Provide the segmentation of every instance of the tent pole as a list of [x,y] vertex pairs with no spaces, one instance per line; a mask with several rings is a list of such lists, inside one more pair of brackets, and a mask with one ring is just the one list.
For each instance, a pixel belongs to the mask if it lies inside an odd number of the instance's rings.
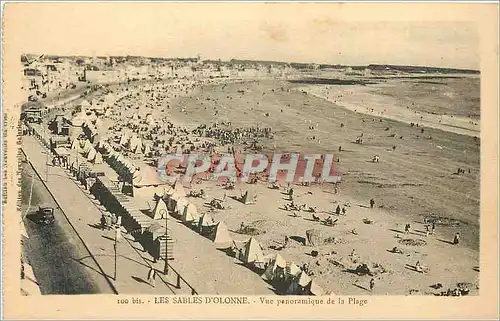
[[117,235],[115,232],[114,249],[114,276],[113,278],[115,282],[117,278]]
[[168,273],[168,209],[167,212],[165,214],[165,234],[166,238],[165,243],[165,256],[164,275],[167,275]]

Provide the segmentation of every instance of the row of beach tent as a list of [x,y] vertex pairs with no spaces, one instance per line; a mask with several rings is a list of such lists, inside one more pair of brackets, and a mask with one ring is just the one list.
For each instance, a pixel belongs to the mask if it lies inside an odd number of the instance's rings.
[[124,147],[129,148],[127,149],[134,153],[139,154],[150,155],[152,151],[151,150],[151,146],[148,144],[144,143],[142,139],[137,136],[136,134],[132,134],[127,132],[125,132],[121,135],[119,144]]
[[[272,255],[264,255],[262,246],[254,236],[246,241],[241,242],[233,240],[224,221],[216,222],[210,213],[200,214],[195,204],[191,203],[186,196],[186,192],[181,184],[176,183],[172,186],[168,185],[158,185],[155,190],[155,203],[149,205],[152,218],[156,220],[169,218],[169,213],[202,235],[212,240],[217,249],[230,251],[245,264],[264,271],[261,277],[266,281],[281,289],[287,294],[323,295],[327,294],[309,275],[293,262],[287,262],[279,253]],[[142,170],[137,167],[129,160],[118,152],[114,151],[111,145],[104,141],[100,141],[96,146],[108,155],[107,160],[108,164],[120,174],[127,174],[137,178]]]
[[264,255],[262,246],[255,237],[251,237],[247,241],[239,242],[232,238],[224,221],[216,222],[210,213],[199,214],[195,205],[188,200],[182,186],[175,184],[173,188],[169,186],[161,189],[156,193],[157,199],[155,206],[152,206],[153,219],[160,219],[165,217],[161,214],[171,213],[175,217],[179,218],[182,222],[198,232],[212,240],[216,248],[222,250],[229,250],[234,253],[239,260],[248,265],[255,267],[264,271],[261,278],[277,287],[282,288],[285,283],[286,287],[283,291],[288,294],[323,295],[326,293],[309,275],[293,262],[287,262],[279,253],[272,255]]
[[101,153],[95,149],[91,142],[87,139],[83,140],[76,138],[72,142],[71,146],[71,150],[72,150],[83,155],[86,159],[88,161],[94,164],[102,164],[103,162],[103,157]]

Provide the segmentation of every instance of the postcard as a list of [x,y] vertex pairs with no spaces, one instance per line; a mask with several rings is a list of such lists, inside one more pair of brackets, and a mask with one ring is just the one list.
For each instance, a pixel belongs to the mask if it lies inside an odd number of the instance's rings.
[[7,319],[228,319],[333,319],[337,318],[498,319],[498,3],[484,3],[188,2],[63,2],[6,3],[3,8],[3,258],[3,312]]

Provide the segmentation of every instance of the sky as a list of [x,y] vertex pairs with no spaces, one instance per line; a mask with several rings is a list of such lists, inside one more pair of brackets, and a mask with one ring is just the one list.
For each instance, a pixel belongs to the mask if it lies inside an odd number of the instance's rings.
[[43,4],[8,4],[5,10],[6,43],[13,42],[18,50],[24,53],[42,53],[60,55],[127,55],[157,57],[194,57],[199,54],[205,59],[244,59],[286,61],[352,65],[383,64],[417,65],[479,69],[479,35],[476,23],[467,21],[464,10],[459,9],[455,15],[450,15],[449,11],[431,10],[432,6],[422,7],[392,7],[389,11],[383,7],[362,7],[336,3],[324,4],[259,4],[227,3],[211,4],[189,3],[182,4],[170,3],[74,3],[47,3]]

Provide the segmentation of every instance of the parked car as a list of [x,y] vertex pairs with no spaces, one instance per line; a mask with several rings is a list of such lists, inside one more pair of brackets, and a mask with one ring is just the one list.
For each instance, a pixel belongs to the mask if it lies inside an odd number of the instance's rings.
[[55,222],[54,209],[53,207],[47,204],[41,204],[43,205],[39,205],[39,207],[36,213],[34,218],[37,223],[42,224],[49,225],[54,223]]

